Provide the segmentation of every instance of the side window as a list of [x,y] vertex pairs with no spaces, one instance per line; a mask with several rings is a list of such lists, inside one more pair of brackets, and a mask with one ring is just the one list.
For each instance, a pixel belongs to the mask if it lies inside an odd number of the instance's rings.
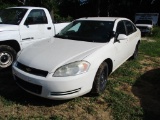
[[45,10],[40,10],[36,9],[38,10],[32,10],[29,14],[25,22],[25,24],[31,25],[36,24],[47,24],[48,23],[46,15],[44,11]]
[[122,21],[120,21],[117,26],[116,32],[119,34],[126,34],[125,25],[124,27],[124,22]]
[[127,30],[127,35],[129,35],[133,33],[134,31],[135,33],[135,30],[132,23],[129,21],[125,21],[125,23]]

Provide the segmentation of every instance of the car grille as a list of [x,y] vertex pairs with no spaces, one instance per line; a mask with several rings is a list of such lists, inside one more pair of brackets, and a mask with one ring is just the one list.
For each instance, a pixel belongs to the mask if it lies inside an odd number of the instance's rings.
[[18,62],[17,63],[17,68],[21,69],[21,70],[34,75],[45,77],[47,76],[48,72],[46,71],[41,70],[29,67]]
[[139,26],[137,27],[141,30],[148,30],[148,27],[139,27]]
[[25,81],[16,76],[15,75],[16,81],[16,82],[20,87],[24,88],[24,89],[37,94],[41,94],[42,90],[42,86],[33,84]]

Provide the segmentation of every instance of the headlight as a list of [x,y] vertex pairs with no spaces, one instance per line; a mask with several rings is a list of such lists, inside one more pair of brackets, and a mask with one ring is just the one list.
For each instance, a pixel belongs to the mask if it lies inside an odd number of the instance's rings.
[[53,75],[55,77],[62,77],[69,76],[73,76],[87,72],[89,68],[90,65],[91,64],[85,61],[76,61],[78,62],[74,62],[63,66],[57,69]]

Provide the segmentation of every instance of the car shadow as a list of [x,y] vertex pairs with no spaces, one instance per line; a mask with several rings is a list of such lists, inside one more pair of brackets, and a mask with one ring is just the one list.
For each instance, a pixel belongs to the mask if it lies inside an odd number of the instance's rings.
[[139,98],[140,100],[141,107],[143,108],[143,120],[160,120],[160,67],[159,69],[155,69],[148,71],[145,73],[139,78],[137,80],[133,86],[132,89],[133,94]]
[[6,69],[8,70],[1,70],[0,73],[0,99],[5,99],[3,100],[18,104],[25,105],[42,106],[50,107],[51,106],[56,106],[60,104],[63,104],[69,101],[70,100],[53,100],[47,99],[30,94],[18,87],[15,82],[12,75],[12,70],[10,69]]

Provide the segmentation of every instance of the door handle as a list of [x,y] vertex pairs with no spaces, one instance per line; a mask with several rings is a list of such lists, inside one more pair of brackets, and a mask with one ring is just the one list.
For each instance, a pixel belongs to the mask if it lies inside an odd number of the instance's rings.
[[47,27],[48,30],[51,30],[51,27]]

